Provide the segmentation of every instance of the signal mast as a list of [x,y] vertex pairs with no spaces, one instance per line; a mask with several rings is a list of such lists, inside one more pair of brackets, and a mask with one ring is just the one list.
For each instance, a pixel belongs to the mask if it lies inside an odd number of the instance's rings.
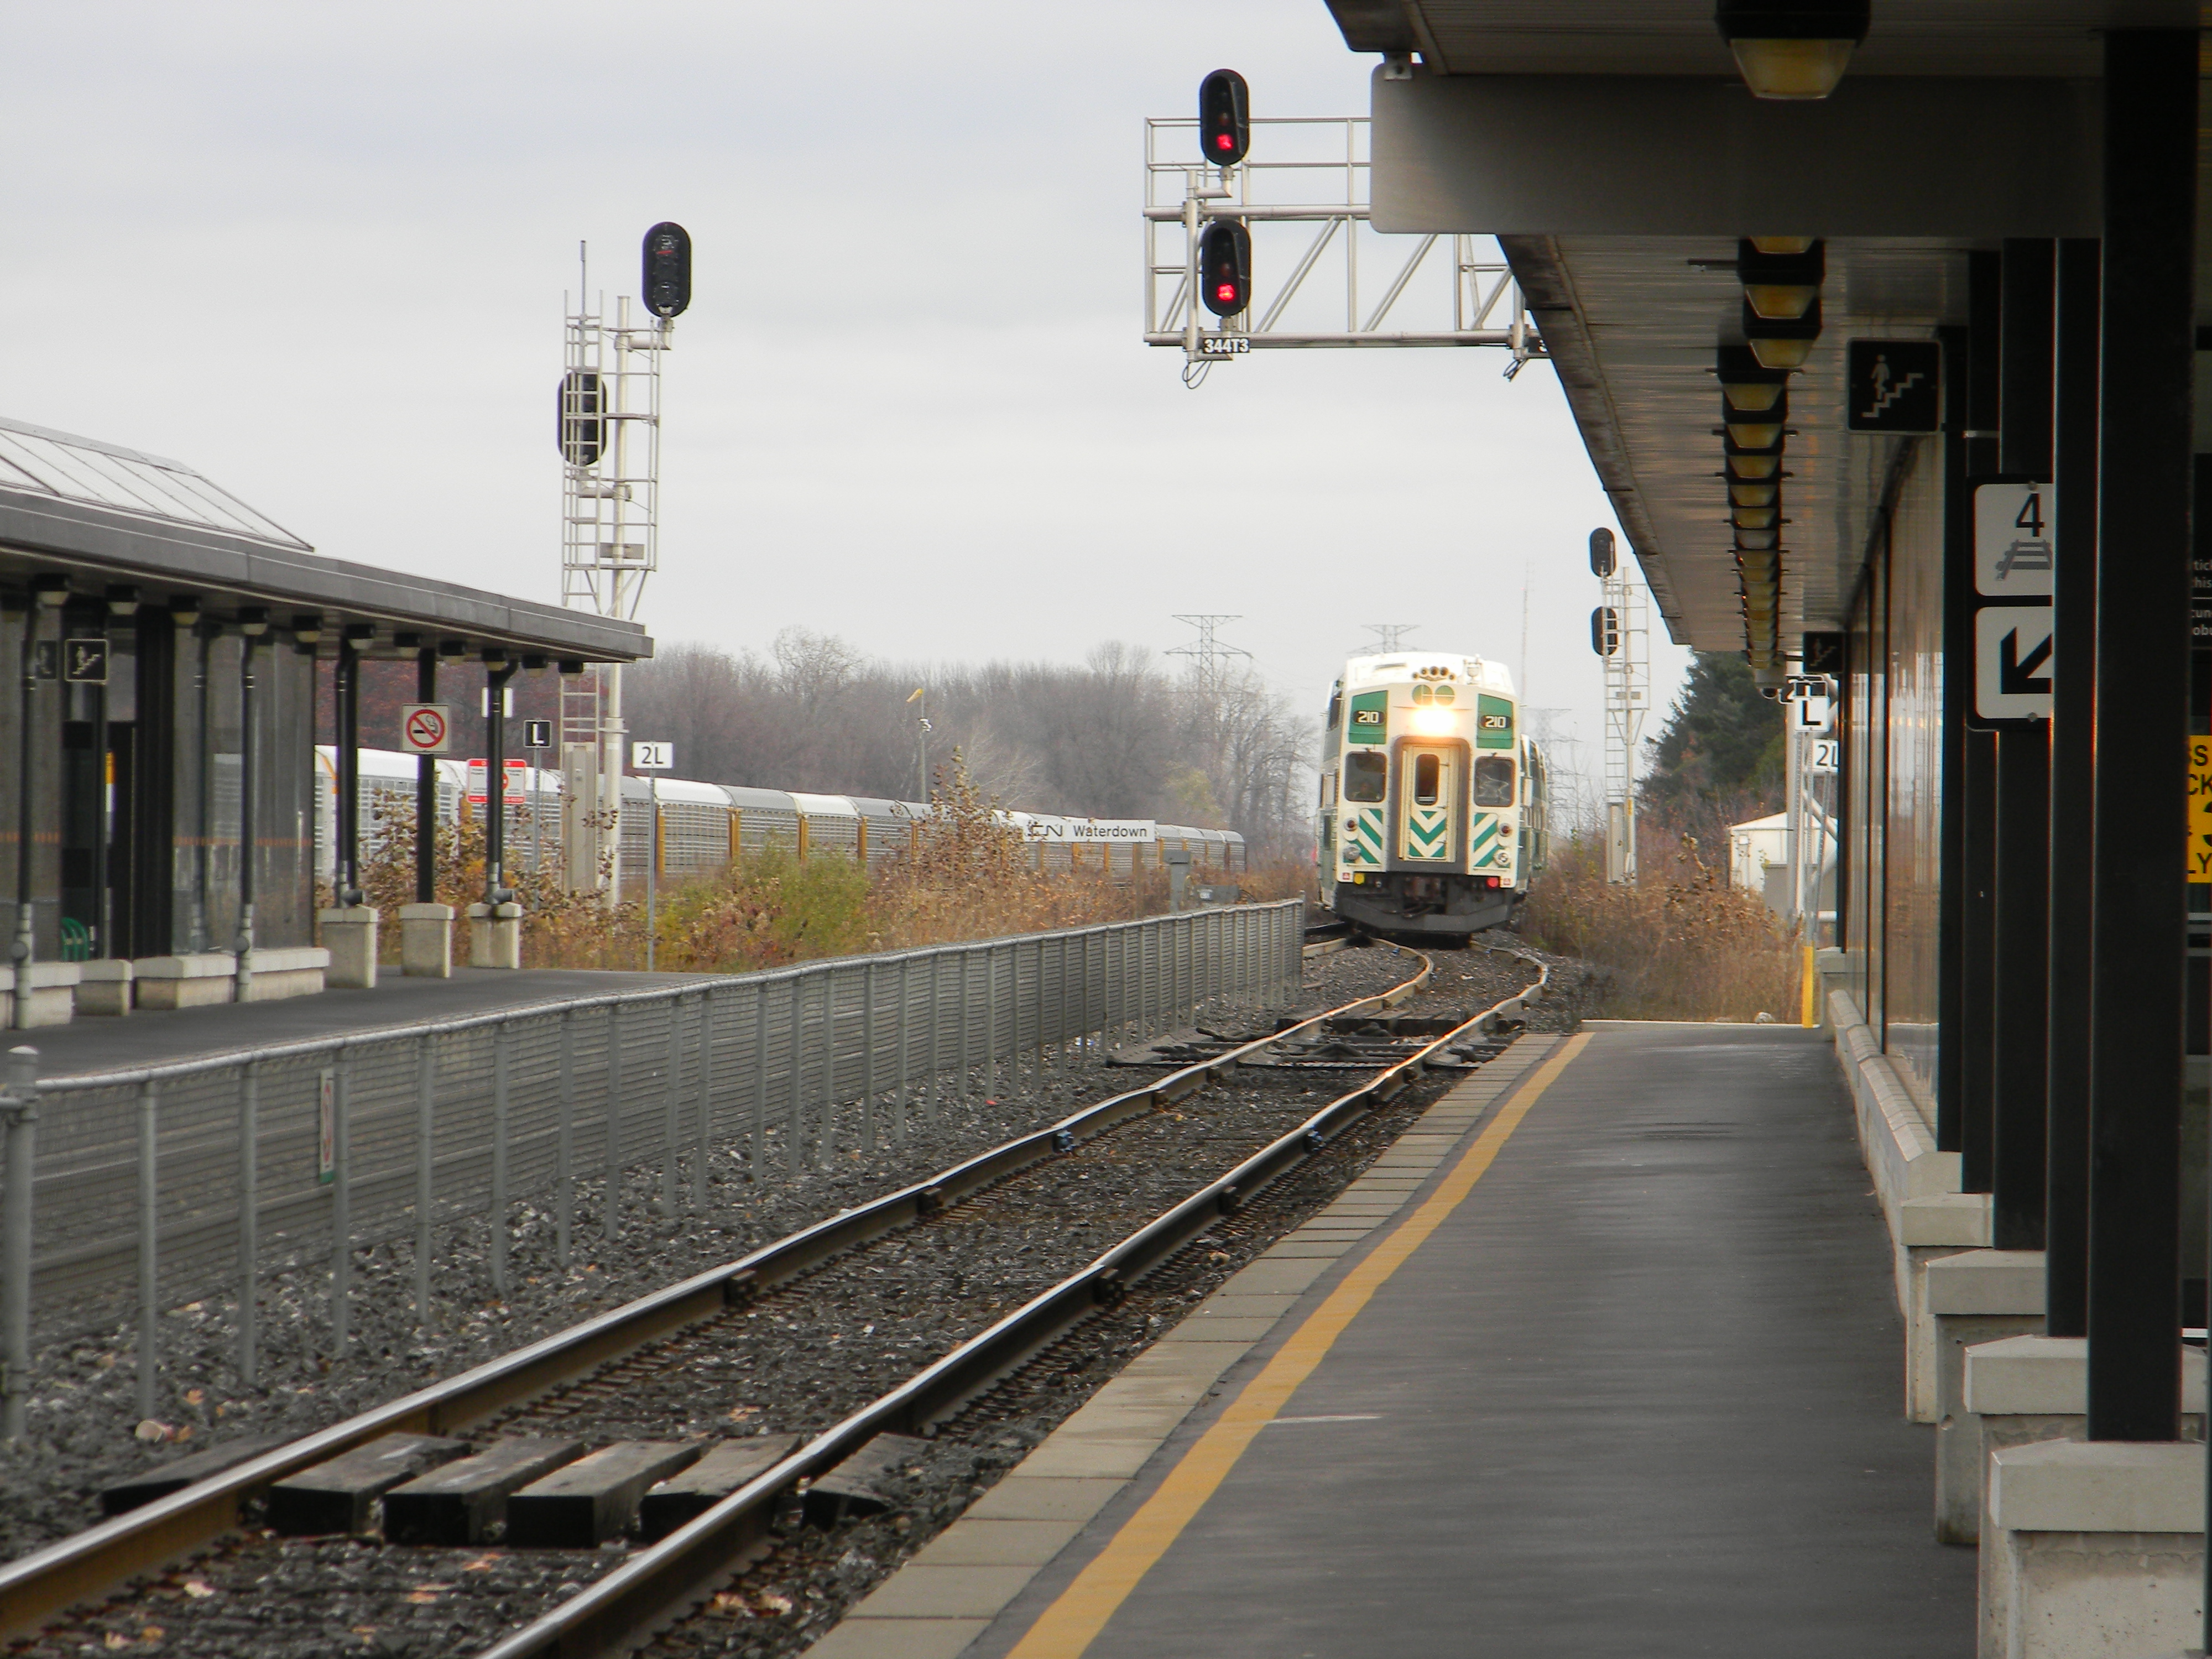
[[1613,531],[1601,527],[1591,532],[1589,541],[1590,568],[1601,582],[1601,604],[1590,615],[1592,646],[1603,664],[1605,687],[1604,804],[1607,880],[1614,883],[1634,883],[1638,875],[1635,825],[1638,750],[1648,702],[1648,623],[1643,591],[1620,562]]
[[[658,501],[664,360],[672,343],[673,321],[690,303],[691,242],[682,225],[663,221],[646,233],[642,247],[641,304],[649,319],[634,319],[630,296],[619,296],[611,324],[592,300],[580,246],[580,289],[565,319],[565,365],[557,395],[556,440],[562,460],[562,604],[606,617],[635,620],[647,578],[658,566]],[[604,889],[611,903],[620,896],[620,859],[605,855],[618,846],[624,736],[620,665],[603,665],[563,678],[560,739],[565,790],[562,833],[566,884],[572,890]]]

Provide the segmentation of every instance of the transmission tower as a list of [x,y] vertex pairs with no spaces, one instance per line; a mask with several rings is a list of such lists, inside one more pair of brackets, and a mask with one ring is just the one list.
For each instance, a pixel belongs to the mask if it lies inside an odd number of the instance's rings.
[[[580,242],[580,289],[565,316],[558,439],[562,461],[562,604],[606,617],[635,620],[647,579],[658,565],[658,505],[664,360],[672,343],[673,317],[689,304],[690,241],[680,227],[665,223],[647,233],[645,246],[645,317],[634,318],[632,297],[619,296],[612,322],[589,289],[586,246]],[[571,889],[604,889],[611,903],[620,896],[620,782],[625,763],[621,665],[605,664],[562,680],[561,748],[567,808],[563,814],[564,878]]]
[[1362,624],[1364,629],[1377,636],[1370,648],[1370,653],[1377,654],[1402,649],[1405,636],[1419,628],[1419,624]]
[[1197,629],[1198,637],[1187,644],[1170,648],[1166,654],[1190,657],[1198,661],[1204,686],[1211,701],[1219,703],[1227,661],[1233,658],[1250,659],[1252,653],[1223,642],[1218,638],[1220,627],[1241,619],[1240,616],[1224,614],[1176,614],[1174,618]]

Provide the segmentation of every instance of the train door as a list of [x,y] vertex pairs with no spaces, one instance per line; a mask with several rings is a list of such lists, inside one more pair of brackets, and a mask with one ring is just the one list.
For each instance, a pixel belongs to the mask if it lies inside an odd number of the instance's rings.
[[1454,748],[1408,744],[1401,750],[1400,858],[1412,863],[1449,864],[1454,860],[1459,805],[1464,787],[1459,752]]

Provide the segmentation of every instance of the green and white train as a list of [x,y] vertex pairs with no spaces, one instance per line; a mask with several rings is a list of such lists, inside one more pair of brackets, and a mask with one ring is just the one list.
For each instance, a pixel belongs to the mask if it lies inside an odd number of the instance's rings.
[[1472,656],[1402,652],[1349,659],[1329,700],[1321,763],[1318,866],[1322,902],[1338,918],[1367,933],[1457,939],[1508,921],[1547,857],[1546,775],[1540,751],[1522,732],[1511,678],[1504,666]]

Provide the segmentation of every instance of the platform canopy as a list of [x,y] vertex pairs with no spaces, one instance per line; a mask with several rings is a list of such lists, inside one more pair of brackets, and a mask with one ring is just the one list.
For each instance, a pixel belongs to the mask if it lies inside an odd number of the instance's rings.
[[473,658],[490,650],[556,661],[629,662],[652,655],[652,641],[639,624],[325,556],[186,464],[0,416],[0,595],[24,592],[38,579],[60,574],[76,595],[94,599],[126,590],[139,605],[157,608],[190,600],[213,612],[260,606],[274,629],[290,629],[302,617],[314,617],[328,640],[346,624],[372,627],[376,634],[362,648],[429,647]]
[[2102,98],[2100,31],[2117,26],[2195,27],[2197,8],[2169,0],[1936,0],[1875,5],[1871,28],[1832,96],[1817,102],[1765,102],[1750,96],[1716,27],[1713,0],[1328,0],[1349,46],[1395,57],[1373,81],[1373,217],[1378,230],[1496,234],[1527,295],[1592,459],[1674,641],[1705,651],[1742,651],[1746,645],[1723,466],[1717,348],[1743,343],[1737,237],[1812,235],[1825,239],[1821,336],[1789,386],[1780,636],[1841,627],[1902,438],[1847,431],[1844,403],[1847,341],[1927,338],[1966,320],[1967,255],[2014,237],[2094,236],[2100,234]]

